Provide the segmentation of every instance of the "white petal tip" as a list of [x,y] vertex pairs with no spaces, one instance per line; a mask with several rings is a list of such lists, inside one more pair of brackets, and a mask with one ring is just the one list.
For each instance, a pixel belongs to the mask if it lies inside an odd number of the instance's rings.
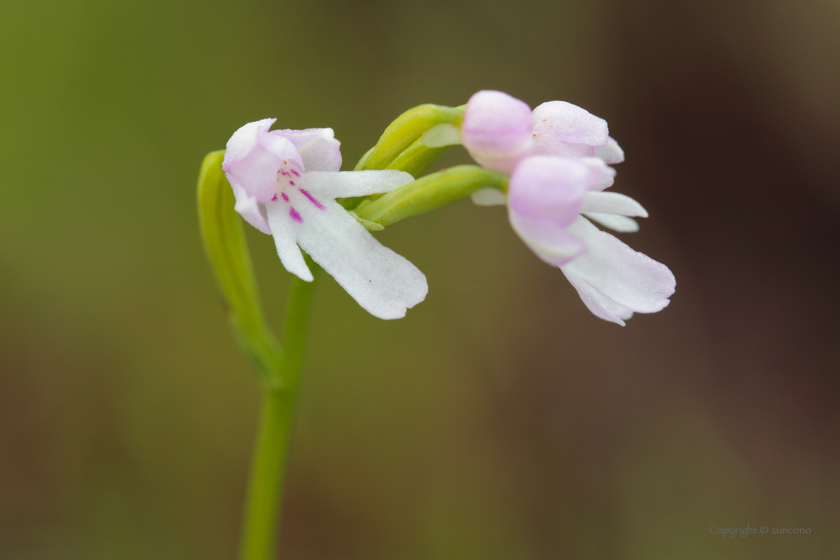
[[595,191],[586,193],[581,205],[581,212],[586,213],[612,214],[614,215],[638,217],[647,217],[648,213],[637,201],[625,195],[619,193]]
[[404,276],[399,284],[392,284],[385,288],[381,287],[373,288],[373,292],[368,292],[369,287],[349,286],[341,282],[350,295],[358,302],[360,306],[372,315],[383,320],[391,320],[404,318],[408,310],[425,300],[428,291],[428,287],[425,276],[406,260],[403,261],[414,270],[404,267],[404,273],[409,272],[408,276]]
[[675,290],[675,277],[668,268],[643,254],[633,250],[613,236],[599,230],[582,217],[568,229],[586,241],[589,254],[573,261],[561,269],[577,291],[587,306],[597,317],[618,323],[631,317],[633,313],[654,313],[666,308]]
[[603,160],[608,164],[616,164],[621,163],[626,159],[623,151],[616,141],[613,138],[609,137],[606,144],[598,147],[596,154],[596,156]]
[[314,277],[307,267],[306,271],[301,270],[295,271],[289,271],[300,279],[306,282],[310,282],[314,281]]
[[640,227],[637,221],[629,217],[612,214],[598,213],[584,213],[587,218],[598,223],[603,226],[618,232],[625,233],[634,233],[639,231]]

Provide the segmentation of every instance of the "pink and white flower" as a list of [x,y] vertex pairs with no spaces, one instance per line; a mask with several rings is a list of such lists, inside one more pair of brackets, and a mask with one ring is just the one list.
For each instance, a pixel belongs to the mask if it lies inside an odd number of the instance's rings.
[[236,201],[235,209],[247,221],[262,232],[273,236],[279,258],[286,269],[306,281],[313,281],[313,276],[304,260],[301,249],[330,274],[369,313],[383,319],[402,318],[409,308],[424,300],[428,290],[425,275],[408,260],[382,245],[349,213],[334,199],[388,192],[414,180],[410,174],[396,170],[340,172],[340,146],[331,129],[283,130],[268,131],[276,119],[266,119],[244,125],[228,141],[222,167],[232,187]]
[[647,313],[657,312],[667,306],[675,288],[674,276],[667,267],[632,249],[618,239],[594,226],[592,221],[619,232],[637,232],[638,224],[632,217],[647,217],[647,212],[634,200],[621,194],[603,191],[613,184],[615,171],[606,165],[623,162],[624,154],[617,142],[610,137],[606,121],[577,106],[561,101],[546,102],[531,112],[526,104],[502,92],[480,91],[468,100],[459,136],[443,129],[423,137],[438,145],[461,143],[481,166],[510,175],[508,195],[492,189],[480,190],[473,195],[474,202],[483,205],[507,204],[510,224],[522,240],[545,262],[561,269],[592,313],[601,318],[621,325],[636,312]]
[[506,201],[510,223],[522,240],[544,261],[559,268],[578,292],[582,300],[592,313],[601,318],[621,325],[635,313],[654,313],[666,307],[675,288],[675,278],[666,266],[632,249],[612,235],[598,229],[588,218],[618,230],[628,231],[635,222],[630,216],[647,217],[647,212],[634,200],[624,195],[603,191],[606,184],[611,184],[614,172],[599,158],[570,159],[553,156],[533,156],[519,164],[511,177]]

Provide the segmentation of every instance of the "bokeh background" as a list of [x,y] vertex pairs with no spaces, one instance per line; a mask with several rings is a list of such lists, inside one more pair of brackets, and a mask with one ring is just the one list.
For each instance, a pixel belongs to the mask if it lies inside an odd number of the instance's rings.
[[[349,169],[397,114],[419,103],[461,104],[478,89],[501,89],[534,105],[556,98],[574,102],[605,118],[627,154],[615,188],[643,202],[652,215],[626,242],[672,268],[679,282],[671,306],[659,314],[634,317],[624,329],[592,317],[560,273],[539,261],[511,232],[503,210],[462,203],[392,226],[377,236],[427,273],[430,295],[403,320],[385,323],[366,314],[328,277],[317,288],[285,508],[280,556],[291,560],[364,559],[824,559],[840,557],[840,354],[838,249],[840,245],[840,4],[832,0],[626,0],[348,2],[34,0],[6,3],[0,23],[0,479],[0,559],[234,559],[259,397],[255,376],[233,340],[198,237],[194,193],[199,161],[245,122],[271,116],[287,128],[334,127]],[[266,235],[248,232],[265,303],[275,326],[281,319],[288,280]],[[709,527],[745,527],[810,528],[810,534],[722,538]],[[441,165],[467,162],[464,151],[455,147]]]

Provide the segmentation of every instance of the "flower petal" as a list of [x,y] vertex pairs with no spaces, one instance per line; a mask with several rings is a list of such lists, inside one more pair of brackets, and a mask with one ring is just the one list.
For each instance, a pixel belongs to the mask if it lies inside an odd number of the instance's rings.
[[590,185],[591,171],[589,166],[580,160],[547,156],[533,156],[521,162],[516,168],[509,181],[508,204],[514,214],[524,218],[548,219],[560,226],[567,226],[577,217],[581,202]]
[[341,168],[342,158],[340,151],[340,142],[334,138],[334,131],[330,128],[312,128],[301,130],[292,130],[288,129],[271,131],[272,134],[286,138],[291,141],[300,154],[306,171],[337,171]]
[[268,118],[246,124],[239,128],[232,136],[227,143],[223,161],[223,170],[227,171],[228,166],[237,163],[251,152],[257,144],[259,136],[269,130],[276,120],[273,118]]
[[404,317],[407,309],[424,300],[428,290],[426,279],[422,272],[406,259],[380,243],[344,209],[332,199],[323,203],[324,209],[319,209],[302,197],[290,192],[290,201],[298,211],[302,221],[286,220],[295,233],[298,244],[322,267],[366,310],[374,316],[384,319],[394,319]]
[[605,120],[595,116],[582,108],[567,102],[559,101],[552,101],[541,104],[533,112],[534,125],[533,130],[534,134],[545,134],[565,143],[576,144],[584,144],[590,146],[600,146],[608,142],[608,126]]
[[228,142],[222,167],[232,187],[237,188],[261,204],[269,202],[277,193],[277,173],[286,162],[290,162],[302,168],[303,164],[298,152],[290,141],[282,137],[267,132],[267,128],[273,123],[272,118],[247,124],[236,131]]
[[271,233],[267,220],[265,209],[262,205],[258,203],[255,197],[249,195],[242,189],[237,186],[232,185],[235,201],[234,210],[242,216],[247,222],[260,231],[267,234]]
[[507,94],[497,91],[484,90],[478,92],[471,97],[466,105],[461,130],[463,144],[475,161],[484,167],[507,174],[511,173],[519,161],[531,155],[533,147],[532,120],[531,111],[527,104]]
[[598,147],[595,156],[603,160],[608,164],[615,164],[622,163],[625,159],[624,152],[618,144],[613,138],[608,137],[607,143]]
[[613,185],[616,173],[614,169],[608,166],[602,159],[595,157],[584,157],[579,160],[586,164],[590,170],[589,189],[593,191],[601,191]]
[[572,158],[596,157],[598,152],[598,147],[580,143],[569,143],[548,134],[542,133],[535,133],[533,137],[534,141],[533,155],[549,155]]
[[305,281],[313,281],[313,276],[306,263],[296,241],[297,233],[294,227],[295,223],[289,216],[289,205],[278,201],[265,204],[268,221],[279,257],[285,269]]
[[599,318],[619,324],[621,326],[625,326],[625,320],[631,318],[633,314],[632,310],[615,302],[604,296],[597,291],[592,289],[573,274],[566,271],[561,268],[561,270],[572,285],[577,291],[582,301],[593,314]]
[[471,198],[474,204],[481,206],[486,206],[505,205],[507,201],[504,193],[497,189],[488,187],[480,189],[471,194]]
[[415,180],[410,174],[402,171],[394,170],[366,170],[362,171],[328,172],[305,172],[306,188],[317,196],[330,199],[358,196],[366,196],[371,194],[388,192]]
[[579,238],[569,232],[566,227],[560,225],[550,220],[529,218],[518,215],[509,206],[508,211],[511,226],[524,243],[543,261],[553,266],[563,266],[586,252],[585,243]]
[[584,196],[580,208],[580,213],[595,213],[612,214],[625,216],[648,217],[648,213],[637,201],[623,194],[611,192],[587,192]]
[[576,288],[589,294],[589,301],[605,301],[604,298],[635,312],[650,313],[659,311],[668,305],[670,296],[674,293],[675,281],[674,276],[666,266],[632,249],[613,236],[600,230],[583,217],[579,217],[567,230],[580,238],[586,243],[587,253],[562,267],[564,273],[575,278]]
[[591,220],[598,223],[603,226],[618,232],[631,233],[639,231],[639,225],[637,221],[631,218],[624,216],[612,214],[607,214],[588,212],[583,215]]

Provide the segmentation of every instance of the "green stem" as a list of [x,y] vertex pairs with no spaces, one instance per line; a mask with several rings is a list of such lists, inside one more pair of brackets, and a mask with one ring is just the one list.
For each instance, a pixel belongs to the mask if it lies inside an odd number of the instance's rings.
[[[264,383],[263,408],[250,479],[240,554],[240,560],[269,560],[273,558],[277,533],[279,529],[283,484],[287,464],[288,448],[304,355],[307,323],[314,282],[305,282],[295,277],[290,286],[286,309],[284,353],[278,369],[270,377],[278,381]],[[316,278],[320,268],[309,260],[309,266]]]

